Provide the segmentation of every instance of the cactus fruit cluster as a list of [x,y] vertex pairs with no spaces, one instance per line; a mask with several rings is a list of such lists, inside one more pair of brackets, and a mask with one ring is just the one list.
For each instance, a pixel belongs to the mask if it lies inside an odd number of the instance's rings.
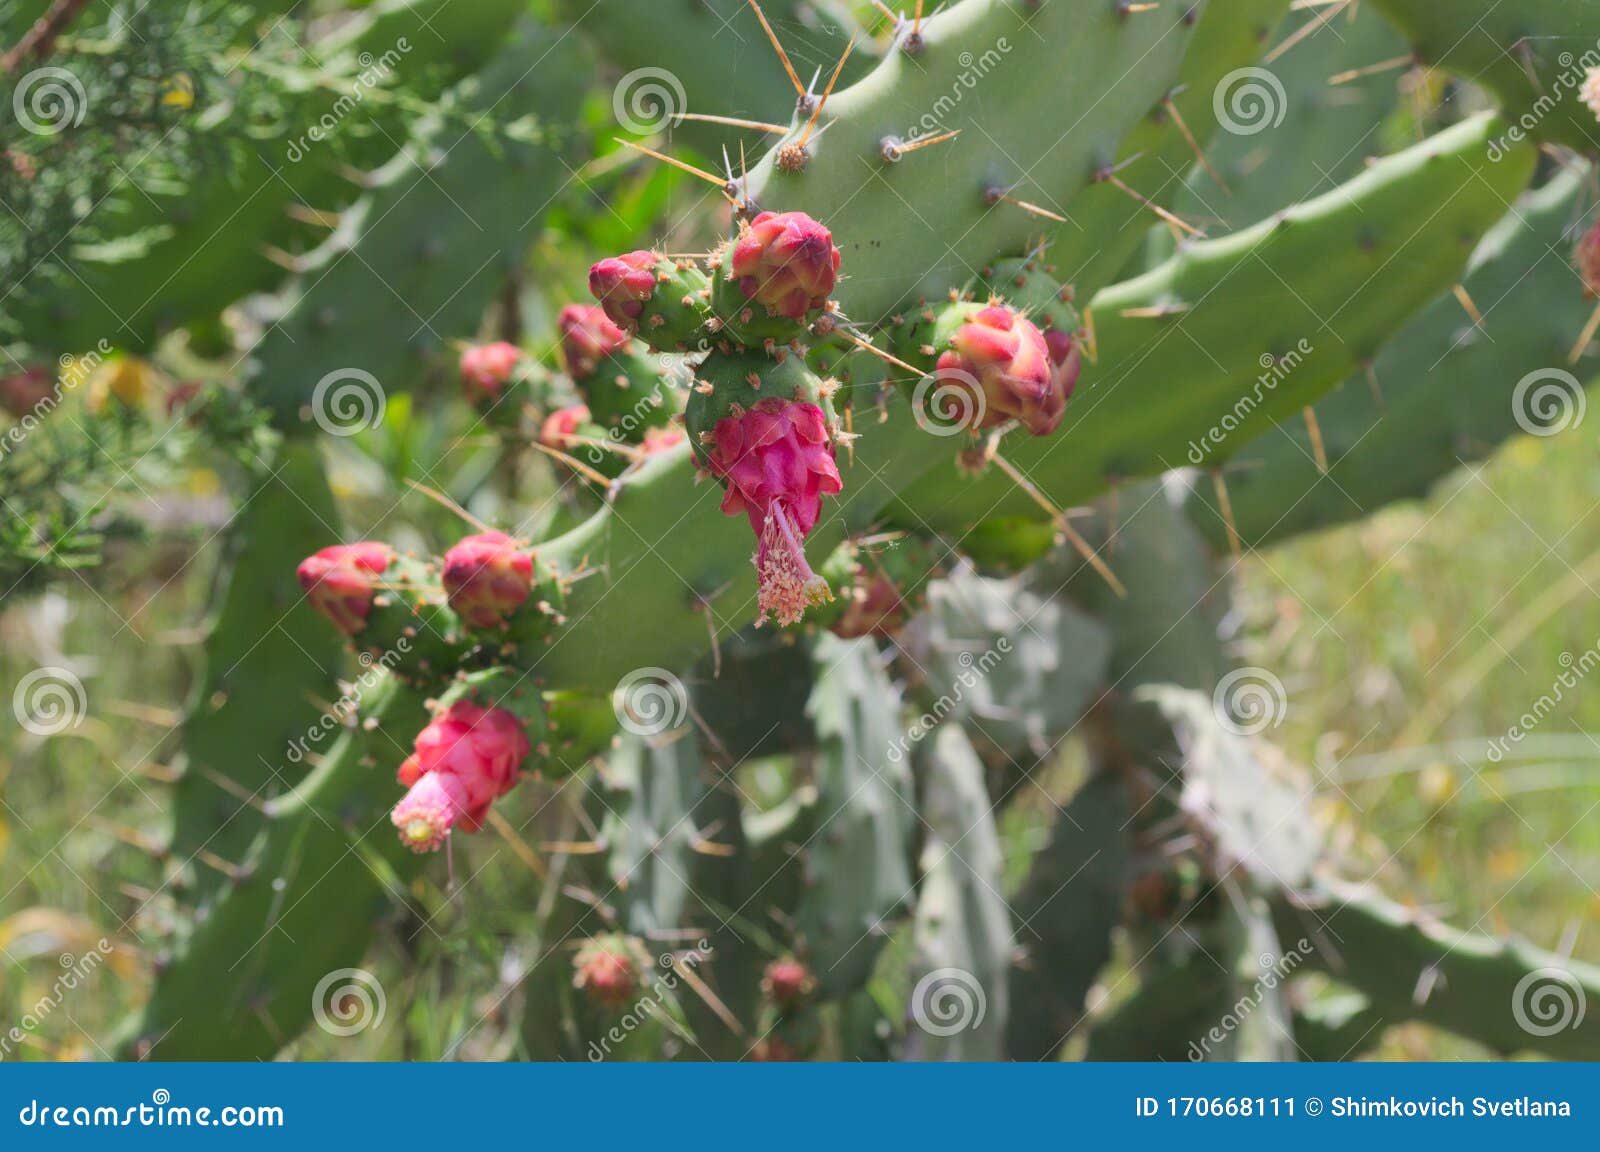
[[[1045,1059],[1083,1029],[1091,1057],[1177,1057],[1243,993],[1253,958],[1307,936],[1310,968],[1339,973],[1372,1019],[1423,1020],[1499,1050],[1600,1053],[1595,1022],[1550,1038],[1506,1028],[1511,994],[1526,973],[1554,965],[1599,997],[1600,976],[1528,946],[1452,931],[1343,881],[1306,805],[1277,785],[1264,747],[1211,707],[1231,660],[1220,640],[1231,555],[1407,500],[1517,432],[1511,390],[1532,372],[1585,368],[1600,292],[1600,223],[1593,222],[1594,82],[1549,46],[1600,39],[1600,0],[1293,5],[1288,1],[963,0],[870,25],[816,0],[554,3],[572,28],[535,23],[520,3],[384,0],[341,28],[335,42],[355,51],[422,24],[435,100],[403,124],[382,110],[346,153],[306,157],[295,228],[278,221],[293,193],[270,185],[259,208],[196,173],[184,229],[138,228],[119,256],[64,254],[88,292],[20,292],[30,344],[0,381],[0,406],[19,423],[56,400],[53,340],[121,329],[133,354],[172,357],[171,332],[227,346],[229,388],[260,425],[179,753],[166,858],[175,905],[151,988],[117,1048],[123,1056],[269,1058],[304,1032],[323,976],[361,964],[393,923],[472,904],[453,857],[515,855],[536,878],[538,900],[512,918],[493,1020],[517,1054],[539,1057]],[[624,151],[595,129],[596,59],[622,78],[667,69],[686,104]],[[369,455],[435,498],[413,525],[336,498]],[[1241,125],[1228,85],[1291,68],[1319,53],[1284,85],[1286,127]],[[652,182],[703,179],[712,208],[688,213],[695,255],[649,236],[667,210]],[[358,367],[386,399],[367,430],[330,427],[323,388]],[[1001,825],[1031,791],[1052,801],[1023,862],[1002,850]],[[331,699],[352,700],[327,745],[283,768],[283,748]],[[434,423],[485,455],[444,478],[422,463]],[[1133,943],[1135,989],[1109,1007],[1090,995],[1123,940]],[[139,270],[196,260],[161,307],[137,306]],[[1273,1007],[1309,1045],[1328,1031],[1297,988]],[[1400,45],[1410,102],[1358,55]],[[1283,1054],[1273,1037],[1245,1027],[1210,1057]],[[1066,742],[1085,751],[1086,781],[1064,793],[1053,769]],[[1326,100],[1311,74],[1350,74],[1371,102]],[[211,383],[176,395],[175,421],[219,409]],[[618,171],[640,181],[585,230]],[[1482,90],[1440,105],[1438,68]],[[1423,971],[1448,973],[1456,990],[1416,999]],[[299,225],[327,215],[338,224],[314,243]],[[1186,941],[1223,960],[1200,975]],[[277,264],[244,261],[266,238]],[[547,215],[567,232],[537,245]]]

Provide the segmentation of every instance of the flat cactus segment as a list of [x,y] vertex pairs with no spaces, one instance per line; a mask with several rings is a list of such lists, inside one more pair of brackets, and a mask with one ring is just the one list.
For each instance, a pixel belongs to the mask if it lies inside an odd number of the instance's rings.
[[178,890],[188,902],[203,906],[226,878],[195,858],[201,851],[226,861],[241,860],[265,823],[259,805],[296,786],[343,729],[345,717],[331,715],[317,700],[352,702],[334,683],[343,659],[341,637],[310,607],[294,577],[292,558],[306,552],[306,541],[326,539],[338,518],[316,445],[288,445],[274,471],[257,479],[224,546],[230,554],[219,582],[220,601],[207,638],[205,670],[195,688],[182,732],[182,775],[173,792],[170,850],[181,871]]
[[655,939],[678,928],[692,897],[689,880],[694,862],[694,846],[701,837],[696,811],[711,781],[702,764],[698,739],[692,728],[659,746],[637,736],[627,736],[609,760],[605,778],[609,786],[600,840],[611,848],[606,862],[616,901],[622,908],[622,928],[632,935]]
[[915,810],[912,806],[911,762],[899,724],[899,698],[870,640],[843,641],[825,634],[815,644],[816,685],[806,707],[817,731],[816,835],[809,840],[803,863],[804,893],[794,915],[798,933],[823,995],[838,998],[863,986],[892,927],[892,919],[910,904],[914,891],[911,865]]
[[[1158,204],[1172,207],[1184,194],[1183,174],[1196,164],[1195,146],[1207,148],[1231,139],[1218,133],[1217,100],[1219,89],[1225,95],[1234,88],[1227,78],[1243,79],[1289,7],[1289,0],[1226,0],[1202,8],[1170,98],[1157,105],[1127,137],[1117,156],[1118,176],[1127,185]],[[1136,253],[1150,226],[1162,226],[1149,209],[1108,182],[1085,188],[1071,203],[1069,213],[1073,226],[1057,229],[1048,258],[1073,279],[1074,287],[1087,296],[1114,280]],[[1229,207],[1228,198],[1211,183],[1205,190],[1209,203]],[[1208,228],[1210,211],[1195,212],[1193,222]],[[1282,189],[1267,182],[1269,190],[1281,193],[1269,210],[1283,204]],[[1201,169],[1198,180],[1211,180]]]
[[929,830],[921,854],[922,879],[914,918],[911,1013],[904,1056],[915,1061],[993,1061],[1005,1058],[1003,1042],[1009,1017],[1009,980],[1013,940],[1010,908],[1004,896],[1004,856],[982,763],[958,725],[947,722],[919,749],[918,774],[924,781],[920,813]]
[[[803,118],[749,176],[749,194],[763,209],[805,211],[835,231],[847,274],[836,295],[850,317],[869,324],[961,285],[992,257],[1025,251],[1054,223],[995,197],[1004,193],[1061,215],[1101,168],[1115,159],[1126,135],[1172,86],[1193,33],[1186,3],[1127,13],[1099,0],[1057,0],[1041,6],[1017,0],[965,0],[921,21],[922,47],[912,56],[896,47],[865,79],[829,97],[804,147],[807,157],[801,170],[787,170],[807,128]],[[889,160],[885,148],[960,130],[960,137]]]
[[265,828],[204,917],[196,920],[158,976],[150,1000],[126,1028],[118,1052],[125,1058],[169,1060],[267,1060],[317,1014],[319,1019],[341,1006],[313,1002],[325,978],[361,964],[377,920],[400,894],[386,887],[385,876],[403,877],[418,867],[381,816],[395,792],[394,773],[413,736],[427,721],[423,694],[386,678],[366,695],[361,724],[344,732],[319,767],[292,793],[271,804]]
[[[1495,164],[1485,148],[1504,126],[1486,114],[1378,163],[1340,188],[1230,237],[1188,245],[1151,273],[1096,294],[1091,309],[1098,340],[1098,363],[1087,368],[1058,435],[1042,439],[1010,438],[1004,455],[1060,508],[1086,500],[1116,481],[1185,465],[1213,466],[1244,447],[1255,433],[1291,416],[1359,368],[1406,319],[1457,281],[1478,239],[1501,217],[1532,176],[1535,151],[1526,145]],[[930,474],[905,500],[928,527],[959,532],[984,517],[1037,511],[1032,499],[995,468],[977,483],[953,470]]]
[[1518,0],[1514,4],[1489,0],[1374,0],[1375,5],[1412,41],[1421,60],[1488,89],[1499,99],[1504,117],[1516,130],[1495,139],[1500,149],[1529,138],[1564,144],[1589,154],[1600,149],[1600,122],[1580,94],[1589,69],[1600,68],[1600,3],[1595,0]]
[[[1484,238],[1462,283],[1483,314],[1477,325],[1454,292],[1447,292],[1384,345],[1368,379],[1359,374],[1319,403],[1316,410],[1330,468],[1325,478],[1318,472],[1299,422],[1290,422],[1242,447],[1227,480],[1233,523],[1243,543],[1259,546],[1364,516],[1394,501],[1417,498],[1464,462],[1488,457],[1507,437],[1552,426],[1544,418],[1576,413],[1593,370],[1567,371],[1567,354],[1593,307],[1566,256],[1581,225],[1585,172],[1561,174],[1525,200]],[[1188,508],[1211,541],[1225,546],[1227,529],[1208,484],[1194,490]],[[1542,390],[1556,403],[1548,411],[1535,401]]]
[[[251,365],[252,390],[282,427],[314,431],[331,413],[316,410],[314,386],[326,380],[375,380],[381,392],[406,390],[422,375],[431,356],[443,353],[447,336],[470,328],[536,235],[531,227],[567,175],[559,158],[569,145],[588,67],[579,41],[524,21],[487,68],[457,89],[462,111],[480,123],[463,129],[455,117],[428,117],[403,152],[384,169],[374,190],[352,209],[317,257],[303,287],[290,291],[284,316],[255,350]],[[395,309],[405,316],[404,332],[395,332]]]

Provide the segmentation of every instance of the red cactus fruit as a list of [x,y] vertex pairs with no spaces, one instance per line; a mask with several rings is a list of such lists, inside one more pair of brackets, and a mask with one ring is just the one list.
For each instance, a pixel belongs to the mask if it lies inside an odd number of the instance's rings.
[[802,320],[809,311],[823,307],[836,284],[841,258],[827,228],[802,212],[763,212],[742,229],[729,255],[729,273],[745,298],[765,305],[769,315],[780,315],[792,320]]
[[628,333],[610,319],[605,309],[599,306],[573,304],[563,308],[559,314],[558,323],[564,355],[569,372],[575,380],[591,376],[603,358],[626,347],[629,341]]
[[47,368],[29,367],[21,373],[0,379],[0,406],[16,419],[21,420],[52,396],[55,390],[55,379]]
[[1600,219],[1581,236],[1575,250],[1574,261],[1584,285],[1586,296],[1600,296]]
[[491,404],[498,400],[505,386],[513,377],[522,356],[520,349],[508,342],[496,342],[491,344],[470,346],[463,351],[460,358],[460,371],[463,389],[470,401],[477,404]]
[[981,415],[972,430],[994,427],[1015,418],[1035,435],[1045,435],[1057,429],[1064,414],[1066,398],[1058,381],[1044,335],[1027,319],[1008,306],[993,304],[969,310],[948,338],[947,346],[935,365],[944,380],[970,389],[974,381],[981,394],[974,397]]
[[530,752],[530,743],[521,722],[508,709],[482,706],[462,698],[437,715],[415,738],[413,752],[399,768],[398,780],[410,789],[390,813],[403,845],[418,853],[435,851],[456,825],[470,833],[479,829],[493,802],[516,786],[519,769]]
[[1052,377],[1052,390],[1059,393],[1063,404],[1072,397],[1082,369],[1082,354],[1081,347],[1075,335],[1056,328],[1048,328],[1043,334],[1054,370]]
[[564,450],[572,446],[575,437],[585,425],[591,423],[590,411],[585,405],[579,404],[556,410],[546,418],[541,428],[539,439],[541,443],[548,447]]
[[783,1012],[790,1013],[801,1006],[815,988],[815,982],[807,967],[794,958],[784,958],[771,962],[765,969],[762,982],[762,990]]
[[444,557],[442,580],[450,606],[470,627],[480,630],[503,629],[509,618],[529,597],[533,582],[533,561],[531,555],[518,549],[516,542],[504,533],[492,531],[466,537],[449,550]]
[[640,447],[643,454],[647,456],[668,450],[687,439],[683,429],[672,427],[653,427],[646,430]]
[[378,581],[395,558],[395,552],[386,544],[374,541],[327,547],[301,562],[298,568],[298,578],[313,607],[331,621],[344,635],[353,636],[362,630],[370,612]]
[[613,1008],[623,1006],[634,997],[639,987],[639,980],[634,962],[621,942],[614,940],[591,940],[580,949],[575,959],[574,986],[585,992],[591,1000],[603,1006]]
[[592,266],[589,273],[590,291],[612,322],[627,331],[636,331],[646,303],[655,291],[657,254],[648,250],[637,250],[620,256],[603,259]]
[[730,515],[745,512],[760,541],[755,559],[759,583],[757,624],[771,614],[781,626],[800,621],[807,606],[832,599],[827,582],[810,568],[802,543],[818,521],[821,497],[842,491],[842,483],[822,409],[814,404],[771,397],[716,422],[707,459],[711,472],[727,482],[721,511]]

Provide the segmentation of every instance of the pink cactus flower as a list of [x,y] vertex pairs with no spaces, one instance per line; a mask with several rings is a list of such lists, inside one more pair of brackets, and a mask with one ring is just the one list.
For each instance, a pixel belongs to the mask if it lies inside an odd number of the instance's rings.
[[728,483],[721,508],[729,516],[744,512],[760,541],[754,561],[758,571],[758,625],[771,614],[781,626],[800,621],[807,606],[832,599],[826,581],[809,567],[802,543],[819,519],[821,496],[840,493],[842,485],[823,412],[814,404],[771,397],[757,402],[751,409],[723,418],[713,427],[709,469]]
[[413,754],[399,767],[398,780],[410,789],[391,812],[391,819],[406,847],[418,853],[435,851],[456,825],[470,833],[480,828],[493,802],[516,787],[519,770],[531,747],[521,723],[510,711],[459,700],[437,716],[415,737]]
[[637,250],[620,256],[603,259],[592,266],[589,273],[590,291],[610,319],[618,326],[631,332],[637,329],[640,316],[655,290],[657,254],[648,250]]
[[1045,330],[1043,334],[1054,371],[1052,378],[1052,388],[1061,393],[1063,403],[1071,398],[1082,369],[1082,357],[1081,348],[1074,334],[1053,328]]
[[646,430],[640,447],[643,454],[647,456],[666,451],[686,440],[686,434],[682,429],[673,427],[666,428],[654,427]]
[[1031,322],[1007,306],[993,304],[974,311],[956,332],[936,363],[936,371],[945,381],[978,391],[974,398],[980,416],[971,430],[995,427],[1015,418],[1035,435],[1046,435],[1058,428],[1065,411],[1066,398],[1058,381],[1044,336]]
[[472,628],[482,630],[504,629],[509,617],[529,598],[533,583],[533,561],[531,555],[519,549],[515,541],[504,533],[492,531],[466,537],[450,549],[444,557],[442,580],[451,608]]
[[539,440],[545,446],[564,450],[571,447],[581,428],[591,422],[591,415],[587,406],[579,404],[557,410],[549,415],[542,425]]
[[505,386],[513,377],[522,357],[521,350],[508,342],[496,342],[484,345],[470,346],[463,351],[460,358],[460,371],[463,389],[470,401],[479,404],[491,404],[498,400]]
[[374,541],[327,547],[304,560],[298,567],[298,578],[313,607],[327,618],[345,635],[353,636],[362,630],[370,612],[378,581],[395,557],[395,551],[386,544]]
[[1574,261],[1584,284],[1586,296],[1600,296],[1600,221],[1596,221],[1584,234],[1580,239],[1575,250]]
[[604,309],[598,306],[573,304],[564,307],[559,314],[558,323],[564,355],[569,372],[576,380],[592,375],[603,358],[626,347],[629,341],[628,333],[609,319]]
[[769,314],[802,321],[808,312],[824,306],[836,284],[841,258],[828,229],[802,212],[762,212],[742,230],[729,256],[729,272],[745,298],[765,305]]
[[634,962],[619,943],[594,939],[580,949],[575,960],[574,986],[582,990],[595,1002],[606,1007],[616,1008],[628,1003],[636,994],[639,984]]
[[48,369],[36,366],[28,368],[21,373],[0,379],[0,406],[17,420],[21,420],[55,394],[55,379]]

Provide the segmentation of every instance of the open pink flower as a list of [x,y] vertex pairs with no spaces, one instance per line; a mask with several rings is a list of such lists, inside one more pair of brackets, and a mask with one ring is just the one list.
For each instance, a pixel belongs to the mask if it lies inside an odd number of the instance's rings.
[[802,212],[763,212],[742,229],[729,256],[729,271],[745,298],[765,305],[769,314],[801,321],[809,311],[823,307],[836,284],[841,258],[826,227]]
[[478,404],[491,403],[498,399],[506,383],[512,379],[522,356],[520,349],[508,342],[496,342],[491,344],[470,346],[461,353],[460,370],[463,388],[469,400]]
[[493,802],[516,786],[520,768],[531,748],[521,722],[510,711],[459,700],[434,718],[415,739],[413,754],[399,767],[398,780],[410,789],[390,813],[404,845],[417,853],[436,850],[455,825],[470,833],[480,828]]
[[1045,435],[1058,428],[1065,411],[1064,377],[1058,381],[1045,338],[1033,324],[1010,307],[991,305],[975,310],[957,330],[936,363],[936,373],[945,381],[976,391],[974,398],[981,416],[971,430],[995,427],[1015,418],[1035,435]]
[[640,315],[656,289],[655,267],[658,257],[653,251],[638,250],[618,256],[606,258],[593,265],[589,273],[590,291],[610,319],[618,326],[631,332],[637,329]]
[[558,323],[564,355],[569,372],[576,380],[592,375],[603,358],[626,347],[629,341],[628,333],[609,319],[604,309],[598,306],[573,304],[563,308],[559,314]]
[[515,541],[504,533],[492,531],[466,537],[450,549],[444,557],[442,580],[451,608],[471,627],[480,630],[503,628],[509,617],[530,597],[533,581],[533,561],[531,555],[519,549]]
[[380,542],[361,542],[348,545],[337,545],[325,548],[304,560],[298,567],[298,578],[313,607],[331,621],[344,634],[353,636],[365,626],[379,579],[396,556],[393,549]]
[[812,403],[771,398],[758,401],[752,408],[723,418],[713,427],[708,463],[711,472],[727,482],[721,511],[732,516],[744,511],[759,539],[755,562],[758,572],[758,624],[771,614],[781,626],[800,621],[807,606],[832,598],[826,581],[809,567],[802,543],[819,519],[821,496],[840,493],[842,483],[822,409]]

